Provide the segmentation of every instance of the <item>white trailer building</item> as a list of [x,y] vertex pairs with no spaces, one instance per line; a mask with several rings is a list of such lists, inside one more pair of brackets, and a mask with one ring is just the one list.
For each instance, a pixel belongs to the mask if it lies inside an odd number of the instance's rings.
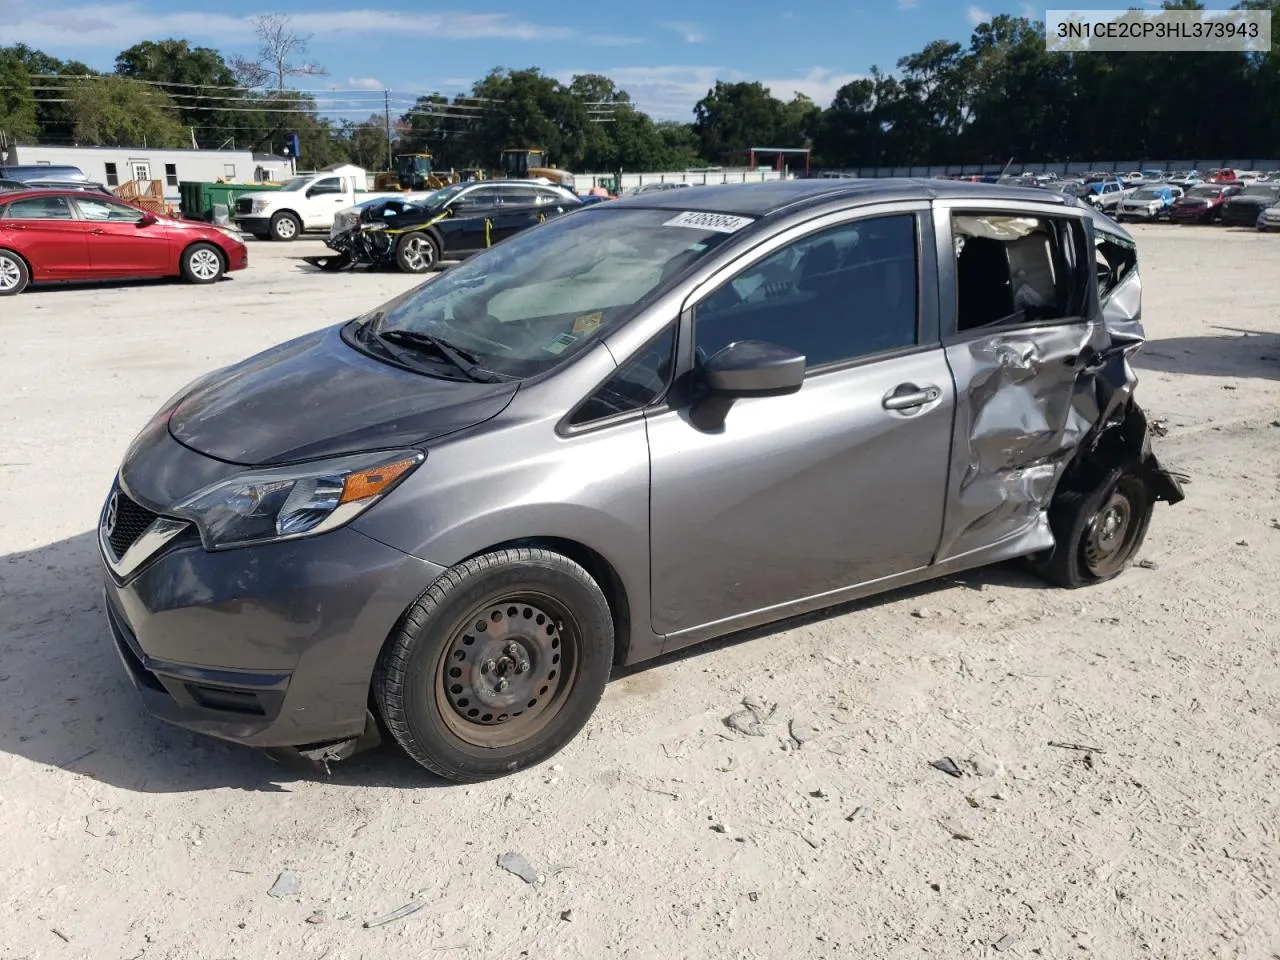
[[63,146],[17,144],[7,147],[6,165],[78,166],[88,178],[112,187],[131,180],[155,180],[163,182],[165,200],[178,201],[180,181],[214,181],[222,179],[245,183],[284,180],[293,174],[289,158],[238,150],[159,149],[141,147]]

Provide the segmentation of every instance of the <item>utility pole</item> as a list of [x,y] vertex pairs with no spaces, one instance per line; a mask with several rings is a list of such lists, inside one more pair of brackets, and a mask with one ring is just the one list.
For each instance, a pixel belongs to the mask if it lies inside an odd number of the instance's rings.
[[395,166],[392,154],[391,131],[391,126],[389,108],[389,90],[384,89],[384,109],[385,131],[387,142],[387,171],[395,171]]

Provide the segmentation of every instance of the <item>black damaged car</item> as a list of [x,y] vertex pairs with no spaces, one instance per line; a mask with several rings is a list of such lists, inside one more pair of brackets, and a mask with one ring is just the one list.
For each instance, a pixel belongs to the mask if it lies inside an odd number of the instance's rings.
[[328,243],[336,256],[305,258],[320,269],[336,270],[355,265],[394,267],[409,273],[426,273],[445,260],[463,260],[523,230],[582,206],[581,200],[570,190],[553,184],[527,180],[498,180],[452,185],[419,200],[392,198],[363,204],[337,222]]

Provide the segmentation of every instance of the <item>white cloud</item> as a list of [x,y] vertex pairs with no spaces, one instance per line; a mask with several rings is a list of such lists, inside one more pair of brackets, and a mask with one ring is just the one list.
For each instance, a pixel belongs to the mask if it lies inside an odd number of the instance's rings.
[[[147,38],[177,36],[208,43],[251,46],[255,41],[252,18],[233,16],[211,10],[152,9],[137,3],[90,3],[51,8],[24,0],[0,0],[0,17],[7,42],[22,42],[37,48],[57,49],[104,48],[119,50]],[[419,39],[486,39],[547,40],[569,39],[578,35],[573,28],[532,22],[502,13],[443,12],[437,13],[407,13],[370,9],[354,9],[291,13],[292,26],[302,33],[313,33],[317,39],[339,39],[361,35],[380,35]]]
[[863,76],[858,74],[844,73],[822,68],[813,68],[800,75],[761,78],[743,71],[717,66],[674,66],[626,67],[563,71],[556,73],[557,78],[566,83],[576,74],[595,72],[607,75],[621,88],[626,90],[640,109],[657,119],[690,120],[693,106],[713,88],[717,79],[728,82],[759,79],[778,99],[789,100],[797,92],[810,96],[821,108],[827,106],[840,87]]
[[991,20],[991,14],[987,11],[975,5],[967,6],[966,15],[971,25],[976,27]]
[[661,25],[667,29],[679,35],[686,43],[694,44],[706,42],[707,36],[698,23],[685,21],[669,21]]
[[381,91],[387,88],[381,80],[372,77],[360,78],[349,77],[347,81],[347,90],[358,90]]

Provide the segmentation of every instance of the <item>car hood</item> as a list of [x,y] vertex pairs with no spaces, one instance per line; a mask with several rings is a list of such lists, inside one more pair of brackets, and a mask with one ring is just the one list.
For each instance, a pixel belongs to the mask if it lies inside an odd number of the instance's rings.
[[1227,199],[1226,204],[1244,206],[1249,205],[1261,208],[1266,208],[1277,204],[1276,198],[1259,196],[1247,196],[1239,195]]
[[509,403],[519,383],[469,383],[414,373],[371,358],[343,341],[340,324],[282,344],[225,369],[200,384],[174,407],[168,423],[169,431],[178,442],[209,457],[242,465],[270,465],[421,443],[491,419]]

